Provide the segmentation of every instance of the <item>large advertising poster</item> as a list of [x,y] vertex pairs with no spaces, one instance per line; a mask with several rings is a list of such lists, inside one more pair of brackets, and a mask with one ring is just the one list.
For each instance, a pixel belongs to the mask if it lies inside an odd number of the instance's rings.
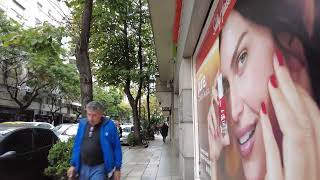
[[227,180],[298,179],[313,179],[320,176],[320,121],[319,103],[320,99],[320,37],[320,0],[297,1],[285,0],[219,0],[212,16],[207,32],[204,32],[204,39],[195,55],[195,78],[198,133],[200,169],[200,179]]

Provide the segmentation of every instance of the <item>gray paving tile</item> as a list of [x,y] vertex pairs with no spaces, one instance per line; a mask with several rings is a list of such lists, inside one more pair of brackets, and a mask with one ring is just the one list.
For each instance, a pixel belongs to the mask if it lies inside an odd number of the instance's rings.
[[124,179],[125,180],[140,180],[142,178],[139,176],[135,176],[137,177],[133,176],[129,176]]
[[178,176],[173,176],[172,175],[171,180],[182,180],[182,177]]
[[163,177],[157,177],[156,180],[171,180],[171,176],[165,176]]
[[141,180],[156,180],[156,177],[148,176],[143,176],[142,175]]

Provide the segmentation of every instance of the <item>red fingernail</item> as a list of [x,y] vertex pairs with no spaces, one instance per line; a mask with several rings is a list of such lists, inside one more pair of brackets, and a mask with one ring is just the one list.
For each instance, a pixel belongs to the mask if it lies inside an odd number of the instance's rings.
[[276,74],[272,74],[270,77],[270,81],[273,87],[276,88],[278,87],[278,84],[277,79],[275,75]]
[[261,109],[263,113],[263,114],[267,114],[266,106],[264,102],[262,102],[261,105]]
[[280,49],[276,49],[276,54],[279,65],[282,66],[284,65],[284,58],[282,53]]

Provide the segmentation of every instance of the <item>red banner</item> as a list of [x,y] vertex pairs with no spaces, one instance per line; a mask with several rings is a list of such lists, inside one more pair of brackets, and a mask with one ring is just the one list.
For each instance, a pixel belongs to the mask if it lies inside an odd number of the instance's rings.
[[199,51],[196,57],[196,70],[197,72],[199,68],[203,62],[213,44],[217,38],[220,33],[223,26],[233,7],[236,2],[236,0],[223,0],[219,1],[214,13],[213,17],[211,21],[203,42],[202,43]]

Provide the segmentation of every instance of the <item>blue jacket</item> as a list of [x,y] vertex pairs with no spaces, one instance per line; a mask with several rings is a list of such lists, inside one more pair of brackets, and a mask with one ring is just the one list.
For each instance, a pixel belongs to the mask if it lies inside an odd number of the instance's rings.
[[[120,170],[122,163],[122,153],[121,146],[116,126],[112,120],[105,117],[103,117],[103,123],[101,127],[100,134],[100,141],[102,149],[104,161],[105,168],[105,172],[107,173],[111,172],[115,167],[117,169],[115,170]],[[75,137],[74,145],[73,147],[72,156],[70,164],[75,167],[78,173],[80,172],[81,164],[81,146],[85,133],[88,122],[87,122],[86,118],[84,118],[79,121],[79,125],[78,129],[77,134]]]

